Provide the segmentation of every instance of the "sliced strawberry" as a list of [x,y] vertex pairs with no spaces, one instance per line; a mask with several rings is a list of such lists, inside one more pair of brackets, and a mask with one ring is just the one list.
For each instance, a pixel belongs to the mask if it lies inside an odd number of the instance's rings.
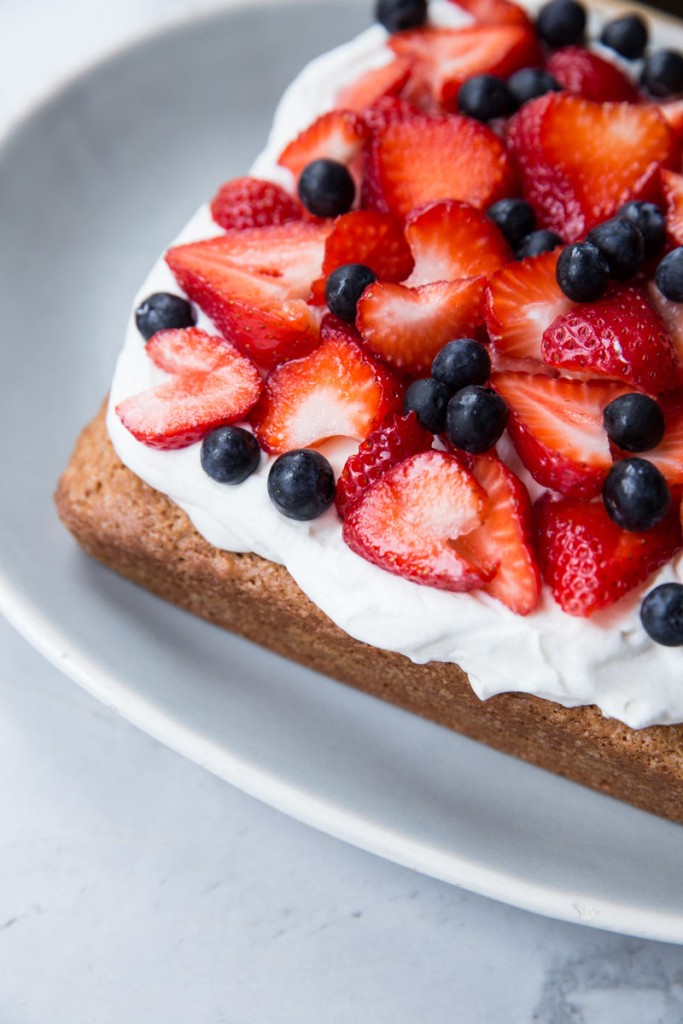
[[546,68],[554,77],[560,85],[571,93],[596,102],[625,102],[636,103],[640,96],[632,81],[613,63],[581,46],[569,46],[554,51],[549,57],[546,63]]
[[378,68],[371,69],[350,85],[342,89],[337,96],[335,105],[339,108],[360,112],[365,110],[387,96],[398,96],[409,80],[414,61],[409,57],[397,57],[388,63]]
[[419,108],[408,100],[398,97],[384,97],[363,111],[363,118],[372,135],[369,141],[372,145],[373,138],[383,133],[390,124],[409,121],[424,116]]
[[309,447],[336,436],[364,439],[399,403],[400,388],[395,378],[357,345],[333,327],[332,331],[325,332],[319,347],[308,356],[284,363],[272,370],[266,380],[263,397],[253,416],[255,432],[263,449],[271,454],[279,454],[292,449]]
[[554,321],[544,334],[541,349],[542,359],[552,367],[585,375],[590,378],[598,376],[627,382],[655,393],[671,389],[679,380],[679,370],[674,352],[664,324],[649,302],[646,289],[641,286],[614,286],[605,298],[593,303],[579,305]]
[[405,284],[414,287],[437,281],[447,281],[480,275],[487,278],[512,258],[509,246],[498,227],[481,211],[466,203],[449,200],[436,202],[410,213],[406,223],[406,237],[415,262],[413,273]]
[[541,370],[541,343],[544,331],[559,317],[571,309],[574,303],[565,296],[556,281],[556,267],[560,251],[555,250],[508,265],[491,276],[485,295],[485,323],[492,342],[492,356],[495,366],[502,369],[522,368],[520,361],[532,360],[540,364],[536,369]]
[[392,122],[374,141],[367,153],[363,190],[363,202],[402,218],[420,205],[442,199],[462,200],[482,209],[515,191],[515,172],[502,142],[489,127],[470,118],[455,116],[446,118],[423,116]]
[[648,285],[648,296],[651,304],[662,320],[677,357],[679,364],[683,368],[683,304],[677,303],[664,297],[653,279]]
[[413,289],[400,285],[377,282],[366,288],[358,303],[357,326],[366,345],[372,352],[401,372],[417,375],[429,372],[434,357],[447,342],[457,338],[470,336],[482,322],[483,278],[478,277],[451,282],[438,282]]
[[538,483],[570,496],[593,497],[599,493],[612,463],[609,442],[603,426],[603,409],[614,399],[630,389],[616,383],[595,381],[584,382],[565,378],[552,378],[541,375],[509,372],[493,374],[491,384],[507,402],[511,412],[507,428],[511,439],[524,465]]
[[567,614],[586,617],[601,609],[608,607],[624,595],[646,581],[661,566],[669,561],[681,546],[681,528],[676,507],[659,525],[642,534],[622,530],[609,517],[601,500],[590,503],[569,498],[555,499],[545,494],[534,507],[536,543],[543,577],[551,588],[555,599]]
[[589,229],[610,216],[629,199],[650,199],[657,192],[659,168],[672,165],[677,149],[672,130],[655,107],[626,104],[599,104],[565,93],[551,93],[525,104],[510,121],[508,141],[521,169],[524,195],[535,208],[541,226],[553,229],[570,242],[582,238]]
[[275,183],[250,177],[242,177],[229,181],[222,185],[211,203],[211,213],[214,221],[226,230],[241,230],[272,225],[280,225],[291,221],[303,219],[303,207],[283,189]]
[[[679,493],[683,487],[683,395],[679,392],[674,392],[669,395],[663,396],[659,399],[665,418],[665,434],[660,444],[655,448],[643,453],[642,457],[655,464],[665,477],[673,491]],[[615,458],[629,457],[630,453],[626,452],[619,452],[615,451]]]
[[116,406],[116,412],[123,424],[135,438],[150,447],[161,449],[178,449],[197,442],[211,429],[243,419],[258,400],[262,390],[261,378],[254,364],[225,339],[210,336],[197,329],[161,331],[152,337],[146,350],[157,366],[174,374],[168,381],[124,400]]
[[481,586],[491,578],[494,569],[489,565],[478,566],[458,554],[453,542],[481,525],[488,511],[486,496],[474,478],[456,457],[443,452],[432,450],[411,457],[397,465],[368,487],[349,511],[343,525],[343,537],[351,549],[367,560],[392,573],[421,584],[453,591],[465,591]]
[[279,164],[289,169],[297,179],[308,163],[321,158],[329,158],[350,166],[360,154],[369,132],[367,125],[359,114],[349,110],[335,109],[321,116],[289,143],[278,159]]
[[672,171],[663,170],[661,176],[663,193],[666,203],[666,218],[667,232],[671,243],[675,246],[683,246],[683,174],[679,174]]
[[381,425],[362,442],[357,453],[347,460],[337,482],[335,502],[339,516],[343,519],[365,490],[395,465],[416,454],[431,449],[434,436],[420,424],[415,413],[411,412],[407,415],[389,414]]
[[683,98],[668,101],[656,104],[659,111],[672,128],[679,142],[683,145]]
[[529,17],[521,7],[509,0],[450,0],[457,6],[468,13],[479,22],[487,24],[507,24],[530,25]]

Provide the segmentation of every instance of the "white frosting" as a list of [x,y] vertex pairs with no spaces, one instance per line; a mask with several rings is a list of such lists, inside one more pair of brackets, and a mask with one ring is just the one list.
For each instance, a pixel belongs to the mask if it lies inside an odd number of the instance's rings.
[[[113,410],[118,402],[157,383],[166,376],[153,366],[131,316],[124,347],[115,370],[107,423],[113,444],[122,461],[147,483],[167,495],[186,511],[196,528],[211,544],[229,551],[250,551],[285,566],[304,592],[348,634],[375,647],[401,652],[417,663],[436,661],[459,663],[468,674],[475,692],[483,699],[502,692],[515,691],[539,695],[569,707],[596,703],[604,713],[634,727],[683,722],[683,649],[655,645],[644,632],[639,619],[640,594],[628,596],[612,608],[587,620],[564,615],[545,587],[539,610],[524,618],[482,593],[455,594],[421,586],[385,572],[359,557],[346,547],[334,508],[313,522],[299,523],[280,516],[268,499],[266,485],[271,460],[264,457],[257,472],[240,486],[219,485],[201,469],[198,444],[179,451],[159,452],[136,441],[124,428]],[[252,167],[252,173],[288,184],[286,171],[276,166],[276,158],[288,140],[320,114],[331,108],[338,90],[368,68],[378,66],[390,59],[383,30],[377,25],[349,43],[311,62],[287,90],[278,108],[267,148]],[[153,291],[177,291],[177,284],[161,259],[142,286],[134,305]],[[206,206],[191,221],[176,241],[191,241],[219,234]],[[357,443],[339,439],[323,448],[338,472]],[[434,21],[456,24],[469,20],[450,4],[432,4]],[[683,557],[661,571],[655,582],[683,581]],[[214,330],[202,314],[198,325]]]

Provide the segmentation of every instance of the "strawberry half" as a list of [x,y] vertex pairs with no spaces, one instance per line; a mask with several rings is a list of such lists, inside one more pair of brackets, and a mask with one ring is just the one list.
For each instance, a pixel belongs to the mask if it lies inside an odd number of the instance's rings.
[[679,365],[683,368],[683,304],[677,303],[665,298],[660,291],[654,280],[648,283],[648,299],[664,324],[669,338],[676,354]]
[[335,109],[321,116],[286,146],[278,160],[279,164],[289,169],[297,180],[306,166],[313,161],[322,158],[329,158],[349,166],[359,157],[368,134],[369,130],[364,120],[358,113],[349,110]]
[[546,63],[546,68],[563,88],[586,99],[598,102],[638,102],[639,94],[633,82],[614,64],[600,56],[580,46],[569,46],[554,51],[549,57]]
[[376,282],[365,289],[358,303],[357,326],[365,344],[373,353],[403,373],[418,375],[428,373],[435,356],[448,341],[472,335],[482,321],[482,307],[484,279],[477,277],[451,282],[438,282],[413,289],[401,285]]
[[541,348],[542,359],[552,367],[594,377],[606,377],[627,382],[654,393],[665,391],[676,385],[680,378],[676,358],[664,324],[649,302],[646,289],[640,286],[613,287],[605,298],[593,303],[579,305],[557,319],[544,333]]
[[529,17],[521,7],[509,0],[451,0],[456,6],[470,14],[476,21],[486,24],[507,24],[530,25]]
[[683,246],[683,174],[679,174],[672,171],[664,170],[661,176],[663,193],[666,203],[666,220],[667,232],[670,242],[675,246]]
[[405,284],[414,287],[438,281],[448,281],[481,275],[487,278],[512,258],[512,253],[501,231],[485,214],[466,203],[449,200],[432,203],[411,213],[406,221],[406,237],[415,262],[414,271]]
[[283,189],[275,183],[250,177],[242,177],[229,181],[222,185],[211,203],[211,213],[214,221],[226,230],[237,230],[283,224],[291,221],[303,219],[303,210],[300,204]]
[[150,447],[164,450],[183,448],[198,441],[213,428],[241,420],[257,402],[262,390],[262,383],[255,365],[227,341],[194,329],[159,331],[149,342],[146,351],[157,366],[173,374],[171,379],[155,387],[130,397],[117,405],[116,412],[123,424],[137,440]]
[[541,375],[509,372],[493,374],[490,384],[505,398],[510,410],[507,430],[520,458],[532,477],[541,485],[571,496],[590,498],[599,494],[612,462],[609,442],[603,426],[603,409],[614,399],[630,389],[616,383],[595,381],[585,382],[562,378],[552,378]]
[[646,581],[658,568],[670,560],[681,546],[681,528],[676,507],[659,525],[644,533],[636,533],[620,529],[609,517],[601,501],[589,503],[569,498],[557,500],[546,494],[534,506],[536,544],[543,577],[551,588],[554,598],[567,614],[586,617],[601,609],[608,607],[624,595]]
[[340,91],[336,98],[336,107],[359,112],[364,111],[386,96],[398,96],[408,81],[414,63],[411,57],[396,57],[391,62],[380,67],[369,70],[353,83]]
[[491,579],[492,566],[478,566],[459,554],[455,542],[482,524],[487,512],[487,499],[479,484],[458,459],[444,452],[432,450],[411,457],[392,468],[377,481],[369,486],[349,511],[343,525],[343,538],[350,548],[362,557],[387,571],[423,585],[454,591],[464,591],[479,587]]

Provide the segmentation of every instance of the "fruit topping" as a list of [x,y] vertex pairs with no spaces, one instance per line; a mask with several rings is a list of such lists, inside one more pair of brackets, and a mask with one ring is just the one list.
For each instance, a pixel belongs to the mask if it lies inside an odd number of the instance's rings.
[[683,585],[676,583],[669,583],[658,586],[647,595],[641,606],[641,623],[648,634],[656,643],[667,646],[683,646]]
[[336,217],[349,211],[355,199],[356,187],[350,172],[344,164],[328,158],[319,158],[306,165],[300,175],[298,182],[298,195],[305,208],[316,217]]
[[499,228],[512,248],[516,249],[536,228],[536,218],[534,210],[525,200],[517,198],[506,198],[495,203],[486,211],[487,215]]
[[658,265],[655,276],[656,284],[663,296],[673,302],[683,303],[683,245],[668,253]]
[[656,204],[634,200],[623,205],[617,212],[618,217],[630,220],[640,229],[644,240],[644,254],[645,260],[657,255],[666,243],[666,223],[664,215]]
[[149,295],[138,307],[135,312],[136,327],[147,342],[157,331],[178,328],[190,328],[196,324],[196,315],[192,306],[186,299],[174,294],[162,292]]
[[662,183],[662,190],[666,203],[666,233],[675,246],[683,245],[683,174],[679,174],[672,171],[664,170],[661,175]]
[[376,7],[376,18],[388,32],[392,33],[419,27],[425,23],[427,16],[427,0],[378,0]]
[[542,96],[550,92],[557,92],[562,91],[562,87],[550,72],[543,68],[529,67],[516,72],[508,80],[507,85],[515,107],[519,108],[531,100]]
[[260,461],[260,448],[254,435],[244,428],[233,426],[223,426],[210,431],[203,439],[200,451],[200,459],[202,467],[209,477],[219,483],[235,485],[241,483],[255,471]]
[[667,98],[683,92],[683,56],[680,52],[666,49],[662,49],[649,53],[645,59],[640,78],[640,82],[644,89],[653,96],[659,98]]
[[450,0],[457,6],[471,15],[476,21],[486,24],[516,24],[529,25],[529,17],[521,7],[509,0]]
[[286,451],[275,460],[269,471],[267,487],[270,499],[279,512],[288,518],[299,521],[308,521],[319,517],[330,507],[334,500],[335,486],[334,474],[330,463],[321,453],[308,449]]
[[325,299],[330,312],[343,320],[353,323],[356,317],[358,302],[364,290],[377,280],[377,275],[368,267],[362,264],[353,263],[341,266],[332,272],[328,278],[325,287]]
[[670,396],[663,396],[660,401],[664,416],[665,428],[663,439],[657,446],[647,451],[647,459],[655,465],[662,472],[670,487],[679,494],[683,488],[683,399],[678,392]]
[[512,254],[501,232],[487,215],[466,203],[454,201],[440,201],[422,207],[411,214],[406,223],[406,237],[415,263],[413,273],[405,283],[413,287],[439,281],[449,281],[481,275],[487,277],[507,263]]
[[297,180],[305,168],[311,163],[320,159],[329,159],[343,164],[348,167],[360,156],[369,131],[365,121],[358,113],[347,110],[336,109],[321,116],[289,143],[278,159],[279,164],[289,169]]
[[484,345],[474,339],[462,338],[450,342],[438,353],[432,364],[432,376],[448,388],[451,394],[471,384],[484,384],[489,380],[491,369],[490,355]]
[[518,247],[515,254],[517,260],[523,260],[529,257],[537,256],[547,252],[551,252],[563,244],[563,240],[556,232],[545,229],[539,229],[526,236]]
[[643,56],[648,42],[649,34],[647,24],[639,14],[631,14],[615,18],[605,23],[600,36],[600,41],[602,45],[613,50],[621,56],[628,60],[636,60]]
[[414,380],[408,387],[404,397],[404,410],[406,414],[411,412],[415,413],[421,425],[434,434],[442,433],[445,428],[447,407],[452,393],[444,384],[432,377]]
[[618,462],[610,471],[603,487],[603,500],[609,516],[619,526],[627,531],[640,532],[650,530],[664,519],[671,505],[671,492],[664,477],[654,464],[642,458],[632,457]]
[[644,260],[645,247],[643,235],[639,227],[630,219],[618,216],[605,221],[591,230],[587,237],[587,242],[595,246],[601,253],[608,265],[611,276],[618,280],[626,280],[634,275]]
[[513,109],[513,101],[505,81],[496,75],[486,74],[479,74],[468,79],[462,84],[457,96],[457,107],[459,112],[482,122],[488,122],[509,115]]
[[627,393],[615,399],[604,410],[604,426],[609,439],[622,450],[638,453],[648,451],[658,446],[664,437],[665,427],[664,415],[660,405],[649,396],[639,393]]
[[638,92],[631,80],[611,62],[580,46],[568,46],[554,52],[547,61],[546,68],[563,88],[572,93],[597,102],[638,102]]
[[243,177],[226,182],[221,186],[211,203],[210,209],[214,221],[226,230],[236,230],[282,224],[303,218],[303,211],[299,203],[282,188],[275,183],[248,177]]
[[410,78],[413,62],[409,57],[396,57],[389,63],[368,71],[355,82],[341,90],[336,99],[336,107],[348,110],[362,112],[387,96],[394,96],[400,93]]
[[506,426],[510,414],[505,400],[493,389],[477,385],[469,385],[458,391],[449,401],[446,416],[446,431],[448,439],[455,448],[473,454],[481,454],[490,450],[500,438]]
[[610,278],[610,267],[604,255],[597,246],[588,242],[573,244],[564,249],[559,256],[556,271],[556,279],[563,293],[574,302],[590,302],[602,297],[607,289]]
[[586,11],[583,5],[573,0],[551,0],[540,9],[536,23],[538,35],[549,47],[554,48],[583,42],[587,19]]

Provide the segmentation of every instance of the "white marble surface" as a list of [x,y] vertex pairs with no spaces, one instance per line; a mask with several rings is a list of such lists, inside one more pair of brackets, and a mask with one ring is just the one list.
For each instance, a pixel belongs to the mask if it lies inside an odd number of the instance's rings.
[[[4,621],[0,623],[0,1024],[162,1024],[338,1024],[414,1024],[539,1022],[543,1024],[679,1024],[683,1019],[683,950],[542,919],[448,887],[330,839],[264,807],[149,739],[93,701],[34,652]],[[5,126],[55,82],[152,26],[217,4],[184,0],[20,0],[1,0],[3,58],[0,62],[0,128]]]

